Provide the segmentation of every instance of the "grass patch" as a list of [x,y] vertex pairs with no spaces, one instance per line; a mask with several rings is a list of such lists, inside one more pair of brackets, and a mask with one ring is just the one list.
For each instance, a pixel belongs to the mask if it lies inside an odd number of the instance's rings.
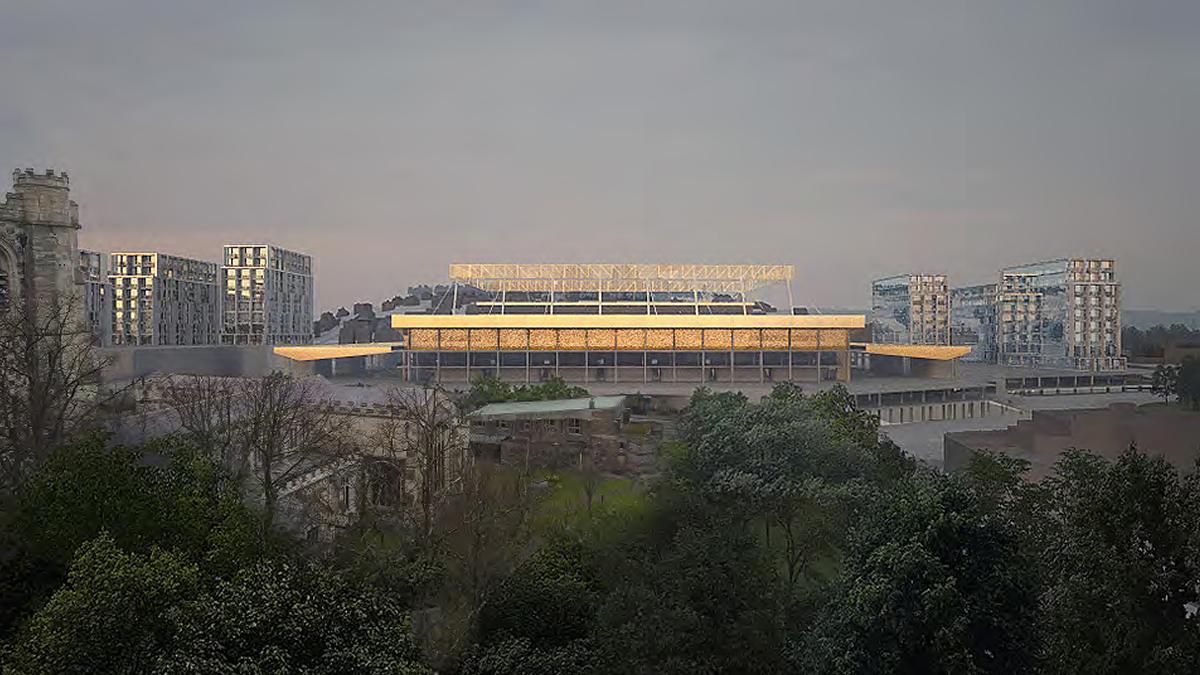
[[560,470],[543,475],[548,490],[536,507],[534,519],[535,527],[544,532],[562,529],[578,531],[591,528],[600,520],[642,511],[647,504],[644,485],[635,479],[573,470]]

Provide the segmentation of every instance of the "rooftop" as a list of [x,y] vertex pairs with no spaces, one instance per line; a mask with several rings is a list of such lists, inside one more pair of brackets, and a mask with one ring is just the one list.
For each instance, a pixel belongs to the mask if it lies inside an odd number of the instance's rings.
[[392,327],[397,329],[416,328],[552,328],[573,329],[596,328],[702,328],[722,329],[743,328],[753,329],[764,328],[835,328],[852,329],[865,327],[865,317],[861,315],[747,315],[741,314],[719,315],[629,315],[607,314],[603,315],[481,314],[468,315],[392,315]]
[[610,395],[581,398],[542,401],[492,403],[468,415],[472,418],[486,418],[506,416],[540,415],[576,412],[590,410],[615,410],[624,406],[625,395]]

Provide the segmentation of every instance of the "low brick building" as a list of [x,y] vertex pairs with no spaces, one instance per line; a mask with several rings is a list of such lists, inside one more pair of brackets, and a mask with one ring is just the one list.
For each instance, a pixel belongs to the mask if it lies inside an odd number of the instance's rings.
[[475,459],[506,464],[527,464],[532,468],[592,468],[606,473],[637,474],[656,470],[658,449],[663,437],[662,425],[658,421],[636,417],[625,396],[599,396],[583,398],[548,401],[498,403],[488,405],[470,414],[470,446]]

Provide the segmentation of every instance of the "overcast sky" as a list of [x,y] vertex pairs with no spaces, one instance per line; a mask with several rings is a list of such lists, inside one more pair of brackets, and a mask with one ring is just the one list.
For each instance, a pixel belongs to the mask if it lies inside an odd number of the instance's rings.
[[1002,265],[1073,255],[1114,256],[1129,307],[1200,308],[1200,3],[1195,0],[832,2],[449,2],[220,2],[0,0],[0,165],[65,168],[82,211],[81,245],[101,250],[151,249],[217,260],[224,242],[269,242],[315,255],[318,308],[388,297],[416,282],[444,280],[450,261],[762,262],[795,264],[797,304],[866,307],[871,278],[913,270],[947,271],[955,284],[991,280]]

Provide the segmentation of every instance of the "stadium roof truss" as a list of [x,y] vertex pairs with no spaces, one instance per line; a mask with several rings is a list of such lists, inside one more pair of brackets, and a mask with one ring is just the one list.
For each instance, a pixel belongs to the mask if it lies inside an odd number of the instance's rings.
[[452,263],[450,267],[450,279],[456,283],[467,284],[487,291],[626,292],[677,292],[744,293],[775,284],[784,283],[789,285],[793,275],[793,265],[714,264],[543,263],[537,264],[489,263]]

